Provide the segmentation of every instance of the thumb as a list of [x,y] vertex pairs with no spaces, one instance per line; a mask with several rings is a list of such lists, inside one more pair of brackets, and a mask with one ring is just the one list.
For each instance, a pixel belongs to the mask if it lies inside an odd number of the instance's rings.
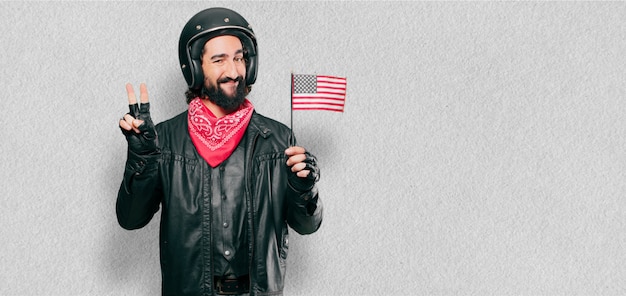
[[145,122],[142,120],[135,119],[134,121],[133,119],[133,127],[137,128],[143,124]]

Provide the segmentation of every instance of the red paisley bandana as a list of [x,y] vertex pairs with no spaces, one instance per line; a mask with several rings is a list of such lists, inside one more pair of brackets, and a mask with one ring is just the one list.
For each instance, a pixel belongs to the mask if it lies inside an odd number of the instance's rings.
[[217,118],[204,104],[200,98],[196,98],[189,103],[188,121],[189,133],[193,143],[200,155],[208,162],[211,167],[216,167],[229,157],[242,139],[253,113],[254,106],[246,99],[238,110],[221,118]]

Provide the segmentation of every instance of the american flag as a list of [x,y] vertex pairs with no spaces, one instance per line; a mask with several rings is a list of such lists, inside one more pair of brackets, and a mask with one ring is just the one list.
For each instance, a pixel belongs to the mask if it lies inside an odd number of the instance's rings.
[[333,76],[321,75],[310,75],[294,74],[292,77],[292,110],[325,110],[339,112],[343,112],[344,108],[346,91],[346,78]]

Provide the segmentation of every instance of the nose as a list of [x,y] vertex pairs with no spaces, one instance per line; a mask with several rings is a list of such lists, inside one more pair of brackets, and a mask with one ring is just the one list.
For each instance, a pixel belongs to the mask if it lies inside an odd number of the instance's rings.
[[236,62],[232,61],[230,61],[226,64],[224,72],[225,76],[231,79],[236,79],[239,75],[237,68]]

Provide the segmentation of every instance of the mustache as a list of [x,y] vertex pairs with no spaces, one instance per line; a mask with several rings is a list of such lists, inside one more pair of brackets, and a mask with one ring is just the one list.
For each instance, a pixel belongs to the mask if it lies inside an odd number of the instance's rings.
[[226,83],[231,81],[236,82],[241,82],[243,81],[243,77],[242,76],[238,76],[237,78],[224,77],[224,78],[217,80],[217,83]]

